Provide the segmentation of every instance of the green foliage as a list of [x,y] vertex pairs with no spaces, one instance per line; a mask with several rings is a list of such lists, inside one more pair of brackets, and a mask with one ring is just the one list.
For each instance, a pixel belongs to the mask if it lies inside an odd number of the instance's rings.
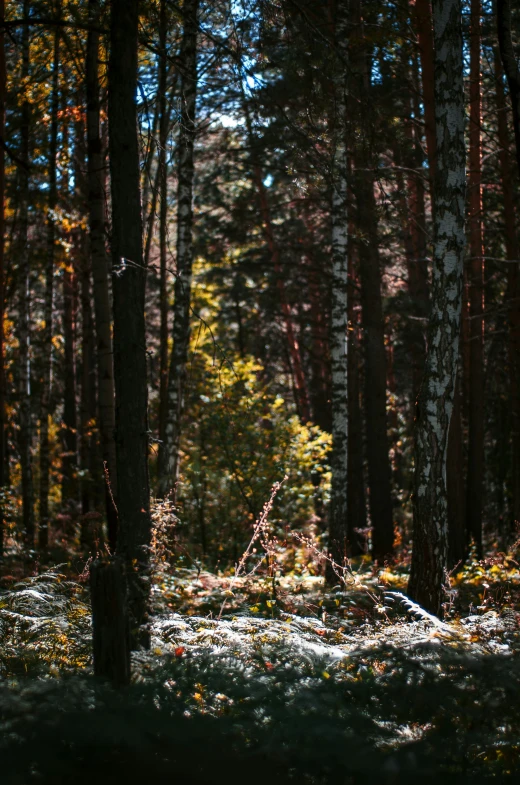
[[207,324],[197,323],[193,332],[189,374],[190,388],[182,447],[183,457],[178,497],[178,514],[189,542],[198,552],[226,562],[238,560],[251,535],[251,527],[269,498],[272,486],[287,477],[270,517],[278,535],[283,536],[286,529],[305,527],[316,519],[316,507],[328,500],[330,477],[328,458],[332,437],[312,424],[301,424],[292,404],[279,394],[276,383],[265,380],[264,368],[251,357],[241,357],[231,353],[224,354],[208,325],[219,304],[210,287],[198,285],[196,304]]

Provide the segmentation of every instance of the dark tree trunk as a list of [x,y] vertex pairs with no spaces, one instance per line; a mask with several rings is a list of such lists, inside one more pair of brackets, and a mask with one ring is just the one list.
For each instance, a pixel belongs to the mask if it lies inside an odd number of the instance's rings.
[[88,33],[86,67],[87,119],[88,187],[88,199],[90,242],[90,258],[92,267],[98,389],[99,426],[103,466],[96,471],[96,476],[102,480],[105,491],[106,509],[109,546],[113,553],[116,547],[118,522],[117,517],[117,483],[115,445],[115,408],[111,310],[108,271],[108,262],[105,243],[105,167],[100,127],[99,60],[99,34],[94,28],[99,22],[99,0],[89,0],[89,19],[92,26]]
[[130,681],[130,647],[129,624],[124,566],[119,559],[97,560],[92,563],[90,570],[90,582],[92,609],[93,652],[94,674],[98,678],[110,681],[116,688],[128,685]]
[[179,468],[179,457],[182,415],[184,403],[190,333],[190,315],[193,245],[193,197],[195,122],[197,79],[197,26],[198,0],[185,0],[183,9],[184,23],[183,39],[180,60],[182,64],[181,81],[181,110],[178,146],[177,238],[177,273],[175,284],[173,343],[169,366],[168,381],[168,408],[164,442],[160,445],[158,493],[163,497],[170,491],[175,492]]
[[364,361],[364,394],[370,515],[372,530],[372,556],[381,561],[392,555],[394,538],[388,434],[387,427],[386,399],[387,370],[386,365],[385,332],[382,297],[382,273],[378,247],[378,219],[374,188],[374,166],[372,149],[374,130],[371,124],[369,57],[359,6],[355,18],[360,22],[353,54],[353,83],[358,101],[357,120],[360,131],[355,163],[354,190],[356,198],[359,264],[361,292]]
[[434,261],[432,281],[430,327],[425,372],[418,403],[415,436],[414,533],[411,573],[408,589],[410,596],[428,610],[437,614],[442,613],[448,556],[448,530],[446,472],[446,450],[455,389],[459,344],[465,234],[464,228],[466,180],[465,167],[463,59],[461,20],[461,0],[434,0],[433,9],[435,44],[435,97],[437,160],[434,196]]
[[504,70],[508,83],[513,117],[517,161],[520,172],[520,70],[513,45],[512,38],[512,24],[510,0],[496,0],[497,23],[499,47]]
[[51,103],[51,123],[49,145],[49,162],[48,166],[49,180],[47,225],[47,251],[44,308],[44,328],[42,332],[42,340],[41,361],[42,365],[40,419],[40,447],[39,466],[40,472],[39,495],[39,520],[38,545],[40,549],[45,549],[48,545],[50,469],[49,438],[49,428],[51,381],[54,281],[56,244],[55,213],[57,201],[57,151],[59,95],[60,35],[61,27],[55,26],[54,41]]
[[[510,261],[507,267],[507,293],[509,330],[508,337],[508,352],[510,387],[512,464],[511,493],[512,507],[511,512],[512,524],[520,520],[520,267],[519,263]],[[520,260],[520,248],[517,231],[517,214],[511,169],[510,148],[506,104],[503,81],[503,72],[499,55],[495,49],[495,69],[500,173],[502,185],[505,232],[504,239],[508,260]]]
[[62,504],[70,506],[72,511],[77,494],[77,428],[75,359],[76,337],[76,312],[75,271],[72,265],[72,260],[68,260],[68,264],[63,271],[63,322],[62,326],[64,339],[64,406],[61,438],[62,442]]
[[[22,99],[20,137],[21,142],[19,176],[19,275],[18,314],[19,367],[18,375],[19,389],[19,447],[21,470],[23,530],[26,550],[34,548],[35,527],[34,512],[34,498],[31,447],[32,447],[30,346],[29,314],[30,294],[30,265],[28,241],[29,173],[29,155],[31,108],[28,95],[25,93]],[[22,77],[24,90],[28,90],[29,70],[29,25],[24,25],[22,32]],[[29,1],[24,0],[23,11],[26,17],[29,13]]]
[[167,265],[168,213],[168,185],[167,148],[170,112],[167,103],[166,85],[167,75],[167,15],[166,0],[161,0],[160,15],[160,41],[159,45],[160,51],[159,80],[159,156],[158,161],[160,184],[160,215],[159,238],[160,262],[160,304],[159,393],[159,438],[162,444],[165,438],[168,404],[167,396],[168,390],[168,310]]
[[[3,146],[0,146],[0,492],[4,489],[6,478],[5,466],[6,462],[6,393],[4,333],[5,287],[5,264],[4,245],[5,223],[5,152]],[[5,139],[6,72],[4,37],[5,4],[4,0],[0,0],[0,138]],[[0,560],[4,552],[5,522],[5,512],[3,502],[0,502]]]
[[145,320],[144,316],[146,271],[143,265],[139,157],[136,98],[137,84],[138,25],[138,0],[112,0],[111,7],[108,111],[111,185],[112,197],[112,239],[114,322],[114,370],[116,401],[116,457],[120,530],[118,550],[127,562],[132,646],[149,646],[149,630],[145,625],[147,621],[150,585],[150,552],[151,530],[148,464],[147,375]]

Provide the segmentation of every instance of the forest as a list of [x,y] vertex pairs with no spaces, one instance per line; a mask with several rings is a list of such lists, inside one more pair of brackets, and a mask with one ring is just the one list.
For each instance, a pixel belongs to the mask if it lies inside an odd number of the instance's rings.
[[520,767],[520,3],[511,0],[0,0],[0,778],[5,785],[279,783],[367,785],[517,782]]

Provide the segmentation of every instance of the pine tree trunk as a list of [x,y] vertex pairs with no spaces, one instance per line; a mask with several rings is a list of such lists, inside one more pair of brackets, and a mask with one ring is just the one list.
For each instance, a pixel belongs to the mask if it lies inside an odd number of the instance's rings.
[[[29,309],[30,295],[30,266],[28,242],[29,168],[29,149],[31,109],[28,95],[25,91],[21,109],[20,139],[21,139],[19,178],[19,270],[18,318],[19,362],[19,446],[22,488],[22,509],[25,546],[28,551],[34,547],[35,530],[33,481],[31,456],[32,436],[31,407]],[[22,32],[22,78],[24,91],[29,90],[29,25],[24,25]],[[24,0],[23,8],[24,16],[29,16],[29,0]]]
[[353,50],[353,85],[356,89],[357,109],[357,121],[359,129],[354,186],[357,207],[356,220],[358,235],[359,273],[361,288],[364,364],[364,395],[370,515],[372,530],[372,556],[380,561],[392,555],[394,537],[390,466],[386,406],[386,391],[387,377],[384,322],[382,296],[382,273],[378,247],[378,216],[374,190],[373,155],[371,148],[373,129],[371,122],[370,91],[370,61],[359,4],[354,12],[357,25],[356,45]]
[[99,34],[94,28],[99,22],[99,0],[89,0],[89,19],[91,26],[88,34],[86,66],[87,122],[88,187],[89,228],[90,232],[90,258],[92,267],[98,389],[99,425],[102,457],[105,473],[101,466],[96,474],[103,482],[105,493],[109,549],[114,552],[116,547],[118,522],[116,510],[118,490],[115,447],[115,404],[111,312],[108,272],[108,262],[105,243],[105,222],[104,159],[100,125],[99,68]]
[[[329,550],[334,563],[344,565],[348,550],[348,443],[349,439],[348,374],[348,240],[349,236],[348,203],[347,101],[348,85],[348,25],[347,10],[338,6],[335,30],[335,48],[334,109],[332,135],[333,154],[332,165],[332,200],[331,215],[332,237],[331,311],[330,334],[332,422],[331,495],[329,515]],[[328,563],[326,577],[329,583],[335,580],[333,567]]]
[[198,0],[185,0],[183,11],[184,27],[182,46],[180,57],[181,67],[181,110],[178,149],[177,236],[177,276],[175,281],[174,302],[173,344],[168,373],[168,408],[164,442],[160,446],[158,496],[164,496],[170,491],[175,492],[178,475],[182,412],[183,412],[190,333],[190,313],[193,249],[193,205],[194,154],[197,75],[197,24]]
[[463,62],[461,19],[461,0],[434,0],[433,7],[435,46],[435,99],[437,162],[434,195],[434,260],[431,297],[431,311],[427,357],[424,378],[418,403],[415,437],[414,539],[410,580],[408,590],[412,598],[433,613],[441,614],[448,559],[448,531],[446,473],[446,449],[456,381],[459,346],[465,234],[464,228],[466,180],[465,169]]
[[168,388],[168,307],[167,274],[168,188],[167,149],[170,110],[167,104],[166,86],[167,74],[167,17],[166,0],[161,0],[160,13],[159,47],[160,51],[159,78],[158,90],[159,94],[159,156],[158,161],[160,184],[160,216],[159,239],[160,261],[160,323],[159,374],[159,442],[164,443],[166,429],[168,402],[167,398]]
[[483,360],[484,340],[484,246],[482,200],[482,165],[480,43],[480,25],[481,7],[480,0],[471,0],[470,61],[470,111],[469,144],[469,242],[470,258],[467,269],[469,292],[469,395],[468,405],[469,427],[467,495],[466,509],[468,534],[473,537],[479,558],[482,558],[482,511],[484,468],[484,364]]
[[118,558],[109,560],[97,560],[92,563],[90,570],[90,582],[92,609],[93,657],[94,675],[98,678],[110,681],[116,687],[122,687],[129,684],[131,674],[129,624],[124,566]]
[[69,506],[76,501],[77,489],[77,423],[76,400],[75,350],[76,340],[76,316],[75,271],[70,258],[67,265],[63,271],[63,316],[62,325],[64,341],[64,403],[63,420],[61,432],[62,448],[62,504]]
[[[520,265],[511,261],[507,266],[507,293],[509,330],[508,337],[508,351],[510,384],[512,469],[511,487],[512,509],[512,524],[520,520]],[[506,104],[503,81],[503,73],[499,53],[495,50],[494,56],[495,68],[500,175],[502,185],[505,231],[504,238],[508,260],[520,260],[520,246],[517,233],[517,215],[511,170],[510,149]]]
[[145,320],[144,316],[146,271],[143,265],[139,156],[136,100],[138,41],[138,0],[111,0],[108,112],[110,133],[109,140],[112,202],[112,241],[114,320],[114,372],[116,399],[116,457],[120,530],[118,549],[127,563],[132,647],[149,646],[150,638],[147,623],[150,586],[150,552],[151,530],[148,464],[147,375]]
[[44,304],[44,328],[42,332],[42,341],[41,360],[42,366],[40,411],[39,500],[39,517],[38,546],[42,550],[48,546],[50,469],[49,434],[53,320],[53,306],[55,259],[55,213],[57,201],[57,151],[59,96],[60,27],[56,25],[54,33],[54,41],[51,104],[51,121],[49,145],[49,160],[48,167],[49,177],[47,231],[47,250]]
[[504,70],[508,84],[513,116],[513,122],[518,167],[520,171],[520,70],[513,45],[512,38],[512,25],[510,0],[496,0],[497,23],[499,47]]
[[435,69],[434,62],[434,49],[432,15],[430,0],[415,0],[415,23],[417,31],[419,51],[421,65],[425,131],[429,167],[430,181],[434,180],[436,161],[436,143],[434,73]]
[[[2,492],[6,482],[5,466],[6,462],[6,398],[4,317],[5,305],[5,262],[4,245],[5,223],[5,150],[0,144],[0,492]],[[0,0],[0,138],[5,139],[6,73],[4,37],[5,5],[4,0]],[[3,501],[0,501],[0,560],[4,553],[5,523],[5,513]]]

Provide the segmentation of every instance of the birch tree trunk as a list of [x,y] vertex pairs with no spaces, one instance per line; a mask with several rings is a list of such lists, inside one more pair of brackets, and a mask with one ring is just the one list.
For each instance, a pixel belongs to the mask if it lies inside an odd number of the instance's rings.
[[115,441],[115,408],[111,311],[108,271],[108,262],[105,243],[105,169],[100,124],[99,68],[99,34],[95,29],[99,22],[100,7],[99,0],[89,0],[89,19],[90,27],[87,40],[86,73],[88,181],[88,200],[90,243],[90,259],[92,268],[98,392],[99,424],[102,460],[106,471],[106,477],[101,466],[98,473],[104,484],[109,548],[114,553],[117,539],[117,483]]
[[[348,362],[348,187],[347,116],[348,70],[348,19],[346,5],[339,5],[337,11],[335,30],[336,73],[334,80],[334,108],[332,136],[332,196],[331,215],[332,237],[331,313],[330,334],[332,425],[333,446],[331,460],[331,496],[329,518],[329,549],[331,557],[338,565],[343,565],[347,556],[348,540]],[[335,579],[334,569],[328,563],[326,576],[329,583]]]
[[480,57],[480,28],[481,6],[480,0],[471,0],[470,55],[470,116],[469,139],[469,242],[470,258],[467,268],[469,292],[469,393],[468,407],[469,427],[467,493],[466,513],[468,534],[473,537],[479,558],[482,558],[482,513],[484,466],[484,365],[483,361],[484,343],[484,244],[482,198],[481,80]]
[[49,426],[51,382],[54,279],[55,261],[55,213],[57,202],[57,156],[59,89],[60,27],[55,26],[54,37],[51,106],[51,121],[49,145],[49,160],[48,167],[49,177],[47,231],[47,251],[44,305],[44,328],[42,332],[42,367],[40,412],[39,499],[39,514],[38,547],[44,550],[48,545],[50,468],[49,441]]
[[433,11],[435,46],[435,105],[437,160],[434,196],[434,260],[432,280],[430,326],[425,372],[419,397],[415,433],[414,522],[413,554],[408,592],[412,598],[432,613],[441,614],[448,556],[448,531],[446,477],[446,455],[449,425],[452,412],[458,360],[465,237],[464,225],[466,180],[465,165],[463,64],[463,49],[461,23],[461,0],[434,0]]
[[[22,489],[22,510],[25,545],[28,550],[34,547],[35,528],[33,479],[31,457],[32,434],[31,411],[29,312],[30,289],[30,266],[28,240],[29,168],[29,149],[31,114],[31,107],[28,96],[29,84],[29,58],[30,54],[29,33],[29,25],[24,25],[22,31],[22,88],[24,92],[21,113],[20,141],[21,139],[19,177],[19,265],[18,320],[19,360],[19,443]],[[29,0],[24,0],[23,11],[25,17],[29,16]]]
[[112,242],[114,317],[114,371],[116,402],[116,458],[120,528],[118,547],[127,564],[132,647],[149,646],[150,636],[146,623],[148,615],[151,528],[148,465],[147,377],[145,320],[144,315],[146,272],[143,264],[139,156],[136,100],[138,57],[138,0],[111,0],[108,112],[111,187],[112,199]]
[[175,491],[178,476],[181,423],[184,401],[190,333],[190,309],[193,253],[193,194],[195,123],[197,79],[197,26],[198,0],[185,0],[183,11],[184,30],[180,56],[181,82],[181,108],[178,147],[177,238],[177,276],[175,282],[174,305],[173,342],[168,374],[168,410],[163,444],[160,445],[158,494],[163,497],[170,491]]

